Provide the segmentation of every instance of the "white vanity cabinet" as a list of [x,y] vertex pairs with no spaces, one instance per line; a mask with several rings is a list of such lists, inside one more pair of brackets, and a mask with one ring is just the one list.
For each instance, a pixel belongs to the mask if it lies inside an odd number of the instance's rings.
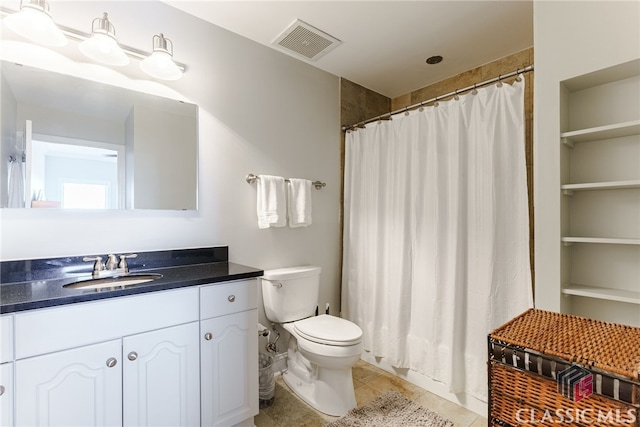
[[13,401],[14,397],[13,376],[13,315],[4,315],[0,317],[0,427],[7,427],[13,425]]
[[15,358],[16,411],[15,426],[54,425],[110,426],[115,425],[154,425],[191,426],[199,424],[199,391],[198,288],[187,288],[178,290],[159,292],[23,312],[15,315]]
[[0,427],[61,425],[68,426],[212,426],[253,425],[253,416],[258,415],[257,279],[249,279],[120,297],[25,311],[1,317],[0,385],[5,388],[0,397]]
[[20,360],[16,362],[16,412],[15,421],[18,426],[66,426],[120,425],[122,421],[122,379],[121,344],[119,339],[107,342]]
[[247,420],[258,414],[258,385],[257,294],[256,279],[202,287],[200,296],[201,384],[201,426],[230,426]]
[[198,322],[193,322],[188,324],[167,328],[123,338],[122,344],[123,364],[123,426],[198,426],[200,421],[199,397],[200,393],[199,362]]
[[0,427],[8,427],[13,425],[13,401],[14,397],[13,376],[13,363],[11,362],[0,364]]

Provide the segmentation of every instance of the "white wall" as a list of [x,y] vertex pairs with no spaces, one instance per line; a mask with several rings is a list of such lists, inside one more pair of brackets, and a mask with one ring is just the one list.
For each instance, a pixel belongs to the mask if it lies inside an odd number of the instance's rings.
[[[162,32],[173,41],[176,60],[187,64],[187,71],[180,81],[165,84],[165,89],[199,105],[199,208],[198,212],[158,211],[123,211],[87,212],[0,209],[0,259],[5,260],[73,255],[119,253],[228,244],[231,261],[264,269],[315,263],[323,268],[320,305],[329,302],[335,314],[339,305],[339,188],[340,184],[339,123],[339,82],[337,77],[188,15],[160,2],[54,2],[50,8],[54,18],[60,24],[86,31],[90,28],[91,20],[107,11],[122,44],[149,51],[154,34]],[[256,187],[245,182],[245,174],[252,172],[323,180],[328,186],[313,193],[313,226],[299,229],[258,229],[255,210]],[[70,69],[91,68],[100,76],[105,75],[139,88],[156,87],[133,64],[120,72],[79,64]],[[73,61],[82,62],[73,43],[65,51],[66,56],[77,55]],[[6,1],[2,4],[17,10],[17,2]],[[2,55],[12,53],[6,47]]]
[[[134,153],[133,157],[134,205],[136,209],[147,209],[155,207],[159,209],[195,209],[197,205],[197,198],[193,193],[183,190],[197,187],[197,146],[192,142],[198,140],[195,130],[197,123],[196,115],[177,114],[159,108],[136,105],[132,114],[134,121]],[[192,107],[192,104],[179,104]]]
[[536,307],[560,312],[561,307],[560,280],[561,276],[560,213],[561,198],[560,187],[560,151],[559,134],[561,130],[560,115],[560,81],[640,58],[640,1],[592,1],[588,2],[560,1],[535,1],[534,6],[534,61],[535,65],[534,108],[534,173],[535,239]]
[[26,120],[31,120],[33,133],[109,143],[111,144],[124,145],[123,135],[124,131],[123,123],[113,120],[96,118],[96,117],[52,109],[44,107],[19,103],[17,117],[17,130],[24,132]]
[[8,184],[9,164],[7,160],[10,155],[16,154],[16,150],[14,149],[16,136],[16,125],[15,127],[18,106],[13,94],[9,86],[4,78],[0,76],[0,93],[1,97],[0,112],[0,121],[2,133],[0,137],[3,143],[0,146],[0,178],[0,208],[4,207],[8,205]]

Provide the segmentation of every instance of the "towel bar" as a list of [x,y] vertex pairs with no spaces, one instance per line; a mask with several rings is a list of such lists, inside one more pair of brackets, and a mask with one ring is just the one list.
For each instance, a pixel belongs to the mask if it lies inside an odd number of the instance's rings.
[[[246,178],[247,183],[252,184],[259,178],[259,176],[252,173],[250,173],[246,176],[245,180]],[[326,186],[326,183],[317,180],[312,182],[312,185],[318,190]],[[285,181],[289,182],[289,179],[285,179]]]

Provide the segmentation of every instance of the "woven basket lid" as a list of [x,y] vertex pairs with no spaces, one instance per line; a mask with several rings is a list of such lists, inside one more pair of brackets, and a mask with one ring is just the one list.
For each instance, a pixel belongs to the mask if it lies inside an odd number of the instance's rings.
[[640,380],[640,328],[627,325],[605,322],[582,317],[534,309],[530,309],[493,331],[490,335],[492,339],[560,358],[575,363],[613,373],[635,380]]

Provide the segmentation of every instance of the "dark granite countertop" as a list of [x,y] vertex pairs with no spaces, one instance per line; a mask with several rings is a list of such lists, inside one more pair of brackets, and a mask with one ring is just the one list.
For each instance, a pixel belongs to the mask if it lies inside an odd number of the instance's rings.
[[162,277],[149,282],[112,290],[75,289],[63,288],[65,284],[91,279],[91,267],[76,257],[2,262],[2,280],[0,284],[0,310],[1,314],[117,297],[234,280],[258,277],[263,274],[263,270],[228,262],[226,248],[205,248],[201,249],[149,252],[141,254],[130,263],[130,274],[151,273],[161,274]]

